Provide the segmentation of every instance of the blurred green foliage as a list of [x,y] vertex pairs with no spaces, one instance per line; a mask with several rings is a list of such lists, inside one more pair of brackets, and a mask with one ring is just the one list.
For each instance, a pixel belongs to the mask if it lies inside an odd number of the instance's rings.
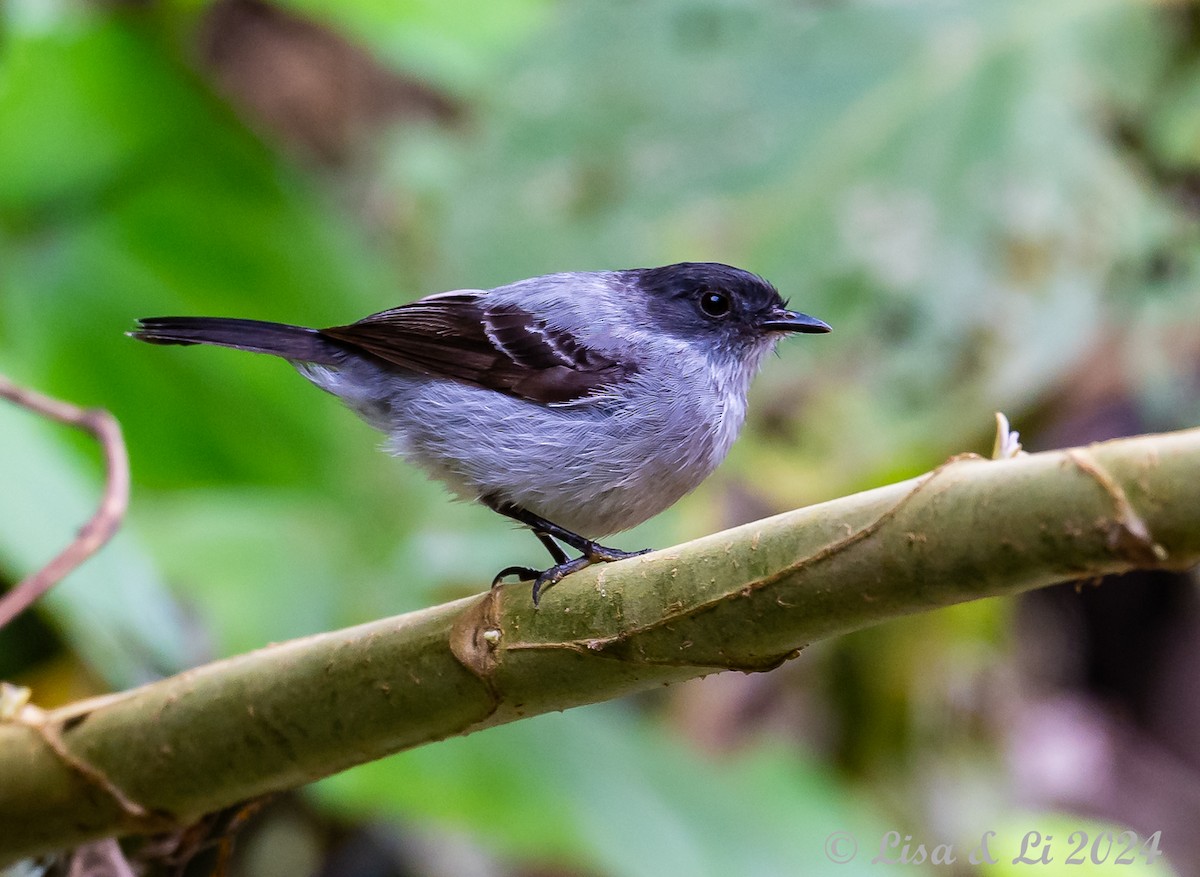
[[[417,473],[376,453],[379,438],[278,363],[226,351],[154,350],[123,338],[134,317],[174,313],[234,315],[328,326],[440,289],[491,285],[550,271],[720,260],[767,275],[798,306],[834,324],[834,336],[790,343],[757,384],[747,433],[724,468],[693,497],[621,541],[631,547],[668,544],[727,524],[913,474],[962,449],[986,450],[992,410],[1030,410],[1097,354],[1115,361],[1149,423],[1166,428],[1200,420],[1200,392],[1184,351],[1200,325],[1194,175],[1200,156],[1200,70],[1192,8],[1118,0],[873,3],[654,0],[646,3],[289,1],[279,7],[331,29],[367,63],[446,97],[457,118],[381,112],[350,133],[339,160],[323,163],[261,118],[206,44],[218,4],[195,0],[135,4],[8,0],[0,23],[0,370],[40,390],[115,412],[127,434],[136,484],[126,532],[44,602],[42,615],[98,681],[119,688],[210,658],[479,590],[500,565],[539,562],[538,546],[484,510],[451,504]],[[610,874],[825,873],[824,835],[906,822],[949,831],[1007,807],[988,737],[925,702],[1004,658],[1005,607],[989,602],[847,638],[807,659],[814,682],[781,670],[775,695],[787,703],[789,686],[824,692],[826,767],[741,725],[732,738],[753,748],[731,764],[676,747],[670,696],[515,725],[370,765],[320,785],[314,799],[334,813],[456,825],[506,857],[544,859]],[[85,440],[0,408],[0,564],[11,580],[39,564],[86,516],[99,468]]]

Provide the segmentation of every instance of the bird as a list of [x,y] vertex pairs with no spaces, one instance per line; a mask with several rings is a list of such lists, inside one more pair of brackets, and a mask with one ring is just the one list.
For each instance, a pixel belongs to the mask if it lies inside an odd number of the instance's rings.
[[347,324],[323,329],[237,318],[178,316],[139,319],[130,337],[160,345],[213,345],[280,357],[387,437],[385,449],[412,462],[463,500],[476,501],[532,530],[555,562],[545,569],[509,565],[494,576],[493,589],[509,576],[530,583],[535,608],[547,588],[591,564],[623,560],[646,553],[606,547],[597,540],[625,531],[657,515],[698,486],[726,456],[744,423],[749,384],[779,340],[790,334],[830,332],[825,321],[791,310],[775,287],[756,274],[718,262],[686,262],[651,268],[547,274],[488,289],[462,289],[430,295]]

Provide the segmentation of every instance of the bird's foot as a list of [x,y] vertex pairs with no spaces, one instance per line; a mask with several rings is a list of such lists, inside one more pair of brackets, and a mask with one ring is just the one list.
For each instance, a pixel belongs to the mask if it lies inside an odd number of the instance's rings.
[[516,576],[518,581],[534,581],[542,574],[541,571],[529,567],[517,566],[510,566],[503,569],[495,575],[491,584],[493,589],[499,586],[503,579],[509,576]]
[[649,553],[652,549],[646,549],[630,552],[612,548],[589,542],[585,552],[582,556],[559,563],[543,571],[521,566],[510,566],[500,571],[493,580],[492,587],[496,588],[505,577],[516,576],[519,581],[533,581],[532,595],[533,605],[537,606],[544,591],[569,575],[596,563],[607,563],[628,559]]
[[559,582],[568,575],[591,565],[594,562],[585,555],[556,565],[540,573],[535,580],[532,589],[532,600],[535,608],[539,605],[540,598],[544,590]]
[[614,562],[648,554],[652,549],[644,549],[630,552],[604,546],[597,543],[591,543],[584,555],[593,563]]

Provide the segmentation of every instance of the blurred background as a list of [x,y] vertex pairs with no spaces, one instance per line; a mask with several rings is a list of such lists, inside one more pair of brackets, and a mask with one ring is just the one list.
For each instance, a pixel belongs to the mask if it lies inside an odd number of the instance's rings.
[[[657,546],[920,473],[958,451],[990,452],[994,410],[1005,410],[1032,450],[1200,423],[1200,3],[1137,0],[690,0],[405,0],[127,0],[3,0],[0,4],[0,371],[28,387],[114,412],[125,428],[135,481],[128,521],[118,539],[0,636],[0,677],[31,686],[43,707],[148,681],[203,661],[477,592],[501,565],[545,562],[537,542],[482,509],[453,503],[409,466],[379,453],[379,437],[277,361],[224,350],[151,349],[122,336],[137,316],[208,313],[331,326],[442,289],[492,286],[536,274],[714,260],[757,271],[836,332],[786,343],[755,386],[747,429],[725,465],[693,496],[615,544]],[[1087,870],[1128,875],[1200,872],[1200,606],[1190,577],[1156,574],[1075,585],[916,616],[815,646],[769,675],[728,674],[421,748],[276,798],[242,832],[232,867],[237,875],[579,875],[1010,874],[1025,831],[1051,835],[1059,874],[1071,831],[1161,833],[1162,860]],[[0,587],[46,562],[91,512],[101,484],[100,456],[87,439],[0,405]],[[869,864],[887,830],[926,844],[955,843],[955,866]],[[825,843],[835,830],[854,834],[859,855],[835,865]],[[965,854],[991,829],[995,864],[970,865]]]

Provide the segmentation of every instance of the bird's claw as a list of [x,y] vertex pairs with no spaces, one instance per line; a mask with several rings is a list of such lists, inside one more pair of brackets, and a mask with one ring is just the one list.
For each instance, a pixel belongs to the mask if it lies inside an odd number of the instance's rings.
[[592,564],[593,560],[585,555],[556,565],[542,572],[535,580],[532,590],[532,598],[534,606],[538,605],[542,592],[546,589],[557,583],[567,576]]
[[491,587],[495,588],[508,576],[513,575],[517,577],[518,581],[533,581],[537,579],[542,575],[541,571],[529,567],[517,566],[510,566],[503,569],[494,576]]
[[595,563],[606,563],[629,559],[649,553],[652,549],[629,552],[611,548],[594,543],[588,546],[588,551],[582,556],[559,563],[543,571],[523,566],[509,566],[497,573],[492,582],[492,588],[497,588],[505,577],[516,576],[519,582],[532,581],[532,601],[536,608],[545,590],[557,583],[567,576]]

